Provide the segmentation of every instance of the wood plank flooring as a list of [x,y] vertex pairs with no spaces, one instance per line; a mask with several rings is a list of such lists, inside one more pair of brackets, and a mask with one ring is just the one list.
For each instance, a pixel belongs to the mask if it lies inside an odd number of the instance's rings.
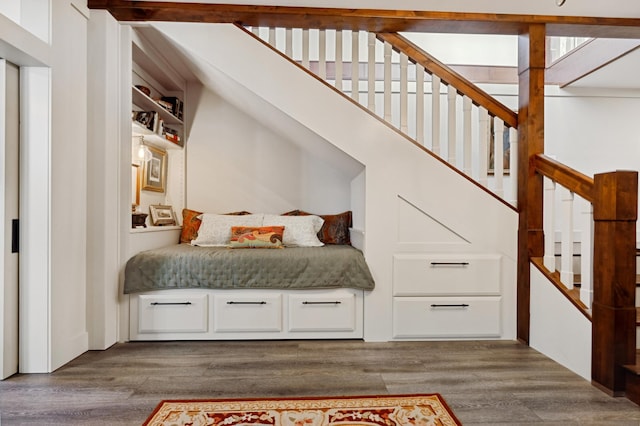
[[609,397],[575,374],[528,347],[512,341],[420,342],[369,343],[351,341],[242,341],[220,342],[143,342],[118,344],[105,351],[89,351],[52,374],[16,375],[0,383],[0,425],[140,425],[162,399],[238,398],[431,393],[440,392],[464,425],[640,425],[640,407],[623,398]]

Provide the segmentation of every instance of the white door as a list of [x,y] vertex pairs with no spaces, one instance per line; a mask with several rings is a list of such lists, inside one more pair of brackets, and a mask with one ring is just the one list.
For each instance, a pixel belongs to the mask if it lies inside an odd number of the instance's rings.
[[4,379],[18,372],[18,238],[19,192],[19,67],[0,59],[0,216],[1,220],[0,233],[2,240],[0,250],[0,379]]

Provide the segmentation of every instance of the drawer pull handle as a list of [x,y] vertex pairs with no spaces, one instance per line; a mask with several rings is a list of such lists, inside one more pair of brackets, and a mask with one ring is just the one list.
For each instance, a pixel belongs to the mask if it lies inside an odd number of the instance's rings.
[[328,304],[337,305],[343,303],[339,301],[303,301],[302,304],[305,305],[313,305]]
[[468,304],[431,304],[432,309],[433,308],[446,307],[458,307],[465,308],[471,306]]
[[186,302],[151,302],[150,305],[154,306],[173,305],[183,305],[187,306],[188,305],[192,305],[192,303],[188,301]]
[[433,266],[468,266],[469,264],[469,262],[431,262],[430,264]]
[[252,301],[241,302],[235,301],[228,301],[227,304],[230,305],[264,305],[268,303],[265,301],[260,301],[256,302]]

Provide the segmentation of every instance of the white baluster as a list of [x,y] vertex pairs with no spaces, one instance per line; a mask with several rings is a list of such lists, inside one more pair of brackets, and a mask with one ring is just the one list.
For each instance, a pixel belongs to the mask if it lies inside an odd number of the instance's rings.
[[321,79],[326,80],[326,74],[327,76],[326,67],[326,30],[319,30],[319,35],[318,46],[319,50],[318,71],[318,75]]
[[285,55],[289,57],[289,58],[293,58],[293,31],[290,27],[285,30]]
[[481,107],[479,110],[479,142],[478,165],[478,180],[480,184],[486,187],[488,186],[488,143],[490,130],[489,127],[489,115],[487,110]]
[[551,179],[544,177],[543,180],[544,189],[543,202],[543,222],[544,244],[544,251],[543,264],[549,271],[553,272],[556,270],[555,245],[556,241],[555,236],[555,224],[556,208],[555,204],[556,196],[556,184]]
[[463,170],[466,175],[472,177],[472,136],[471,132],[472,108],[472,101],[469,97],[465,96],[463,98]]
[[310,43],[309,38],[309,30],[307,29],[303,29],[302,34],[302,66],[308,69],[309,69],[309,55],[310,51],[309,47]]
[[441,81],[439,77],[433,74],[432,75],[432,146],[432,150],[436,155],[441,156],[441,151],[440,146],[441,110],[440,91]]
[[565,188],[561,186],[560,194],[561,198],[562,210],[561,239],[561,263],[560,278],[562,283],[569,289],[573,288],[574,273],[573,264],[573,206],[574,194]]
[[336,30],[335,51],[335,87],[342,92],[343,88],[343,30]]
[[375,44],[376,42],[375,33],[369,31],[368,36],[368,69],[367,73],[368,79],[368,106],[369,110],[375,113]]
[[276,31],[275,27],[270,27],[268,30],[268,44],[273,47],[276,48]]
[[511,127],[509,130],[510,141],[509,152],[509,170],[511,187],[510,188],[510,201],[512,205],[517,206],[518,196],[518,139],[517,130]]
[[389,123],[393,122],[392,121],[391,96],[392,96],[391,89],[391,68],[392,46],[388,42],[384,42],[384,120]]
[[408,112],[408,74],[407,76],[408,68],[408,58],[406,54],[402,53],[400,55],[400,129],[404,134],[408,133],[408,126],[407,122]]
[[503,143],[504,131],[504,122],[500,119],[496,117],[494,121],[494,185],[495,183],[494,191],[499,197],[503,198],[504,192],[504,147]]
[[456,90],[453,86],[449,85],[448,88],[447,101],[448,99],[448,115],[447,119],[448,125],[448,162],[452,165],[456,166],[456,102],[457,94]]
[[582,225],[581,242],[581,277],[580,300],[591,310],[593,299],[593,234],[594,230],[593,213],[593,207],[591,203],[583,200],[581,212]]
[[359,102],[359,31],[354,30],[352,33],[352,46],[351,77],[352,89],[351,96],[353,99]]
[[252,33],[257,36],[259,37],[260,35],[260,28],[257,26],[253,26],[252,29]]
[[423,66],[419,64],[416,64],[416,139],[419,143],[424,145],[424,126],[425,122],[424,111],[424,81],[425,71]]

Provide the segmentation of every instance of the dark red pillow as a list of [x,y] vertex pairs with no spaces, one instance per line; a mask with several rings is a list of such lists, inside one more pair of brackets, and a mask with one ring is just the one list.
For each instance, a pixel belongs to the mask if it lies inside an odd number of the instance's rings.
[[[326,244],[345,245],[351,245],[349,229],[352,225],[352,211],[346,211],[342,213],[330,215],[316,215],[324,219],[323,225],[317,235],[320,240],[321,241]],[[313,214],[300,210],[293,210],[282,214],[288,216],[298,216],[309,215]]]

